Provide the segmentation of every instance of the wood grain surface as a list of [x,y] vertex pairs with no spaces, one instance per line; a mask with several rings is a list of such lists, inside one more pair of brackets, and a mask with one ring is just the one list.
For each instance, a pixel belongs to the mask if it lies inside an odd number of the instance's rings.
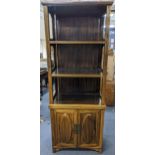
[[[104,120],[105,102],[105,94],[106,90],[105,86],[107,70],[107,57],[109,42],[108,43],[109,37],[110,11],[110,5],[113,1],[107,0],[103,2],[81,3],[60,3],[45,1],[44,4],[46,41],[47,51],[48,71],[49,89],[49,106],[51,113],[51,119],[53,152],[55,152],[65,148],[85,148],[94,150],[102,153]],[[51,14],[53,24],[52,22],[53,38],[50,38],[49,31],[49,14]],[[51,63],[51,46],[53,46],[54,56],[54,66],[52,70]],[[105,38],[103,38],[103,29],[105,13],[107,13]],[[55,85],[55,92],[53,97],[53,89]],[[51,83],[55,81],[54,85]]]

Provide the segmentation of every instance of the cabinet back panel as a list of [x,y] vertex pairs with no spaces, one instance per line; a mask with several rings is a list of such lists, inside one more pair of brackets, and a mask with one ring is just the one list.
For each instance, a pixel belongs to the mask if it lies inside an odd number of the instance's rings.
[[87,70],[87,68],[89,73],[89,70],[94,70],[100,68],[101,64],[102,50],[102,46],[94,45],[59,45],[57,49],[58,55],[57,53],[58,59],[58,68],[62,68],[66,70],[67,71],[72,70],[73,73],[74,68],[76,73],[76,70],[79,70],[80,73],[80,70]]
[[97,94],[99,93],[100,83],[100,79],[98,78],[93,79],[91,78],[59,78],[58,80],[59,84],[58,85],[59,89],[59,93],[62,94],[87,94],[92,93]]
[[57,17],[57,39],[60,40],[95,40],[102,40],[103,38],[102,27],[103,29],[103,18],[101,17],[85,16],[81,16],[83,17]]
[[60,5],[58,7],[58,5],[49,6],[48,9],[51,14],[57,14],[59,16],[72,16],[70,15],[75,16],[89,16],[87,15],[96,16],[101,16],[106,13],[106,6],[102,5],[102,6],[97,4],[95,5],[89,5],[89,3],[84,4],[86,5],[65,5],[67,6],[62,5],[64,6]]

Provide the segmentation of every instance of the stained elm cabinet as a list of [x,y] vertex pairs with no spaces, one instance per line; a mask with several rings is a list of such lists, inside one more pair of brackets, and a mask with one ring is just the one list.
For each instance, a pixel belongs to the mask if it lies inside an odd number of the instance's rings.
[[59,150],[62,148],[90,148],[97,151],[101,151],[102,149],[102,142],[101,144],[102,138],[102,131],[103,127],[102,126],[103,124],[101,118],[101,114],[103,118],[104,106],[102,110],[98,109],[92,110],[77,109],[73,110],[69,109],[62,109],[56,108],[55,110],[52,106],[51,114],[52,112],[52,119],[54,123],[52,124],[54,125],[53,130],[54,137],[53,138],[53,150],[54,152]]
[[[64,149],[71,148],[82,148],[95,150],[100,152],[102,151],[104,118],[106,89],[107,61],[109,42],[109,33],[110,11],[111,5],[113,1],[111,0],[92,1],[88,3],[79,1],[75,2],[60,2],[44,0],[42,3],[44,6],[45,32],[46,38],[47,58],[48,68],[49,94],[49,105],[51,116],[52,138],[52,147],[54,152]],[[52,67],[51,57],[55,59]]]

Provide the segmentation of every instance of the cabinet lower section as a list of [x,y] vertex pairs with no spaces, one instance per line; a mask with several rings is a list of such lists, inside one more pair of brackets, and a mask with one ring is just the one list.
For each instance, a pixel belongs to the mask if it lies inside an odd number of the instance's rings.
[[51,111],[52,134],[53,152],[55,152],[62,149],[69,148],[77,148],[90,149],[95,150],[101,152],[102,150],[103,129],[104,111],[104,109],[87,109],[89,110],[83,109],[75,109],[52,108]]

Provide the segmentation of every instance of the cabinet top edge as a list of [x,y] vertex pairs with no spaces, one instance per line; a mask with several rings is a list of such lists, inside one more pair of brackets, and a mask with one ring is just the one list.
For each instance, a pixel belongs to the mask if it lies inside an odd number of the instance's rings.
[[49,108],[52,109],[58,109],[56,108],[61,109],[100,109],[105,110],[106,106],[107,105],[98,105],[88,104],[90,105],[86,104],[49,104]]
[[72,1],[68,0],[62,1],[57,2],[59,1],[49,0],[41,0],[41,4],[43,5],[50,6],[64,6],[68,5],[66,6],[71,5],[71,6],[74,5],[72,6],[83,5],[112,5],[114,1],[112,0],[104,0],[90,1],[84,0],[86,1],[82,1],[76,0]]

